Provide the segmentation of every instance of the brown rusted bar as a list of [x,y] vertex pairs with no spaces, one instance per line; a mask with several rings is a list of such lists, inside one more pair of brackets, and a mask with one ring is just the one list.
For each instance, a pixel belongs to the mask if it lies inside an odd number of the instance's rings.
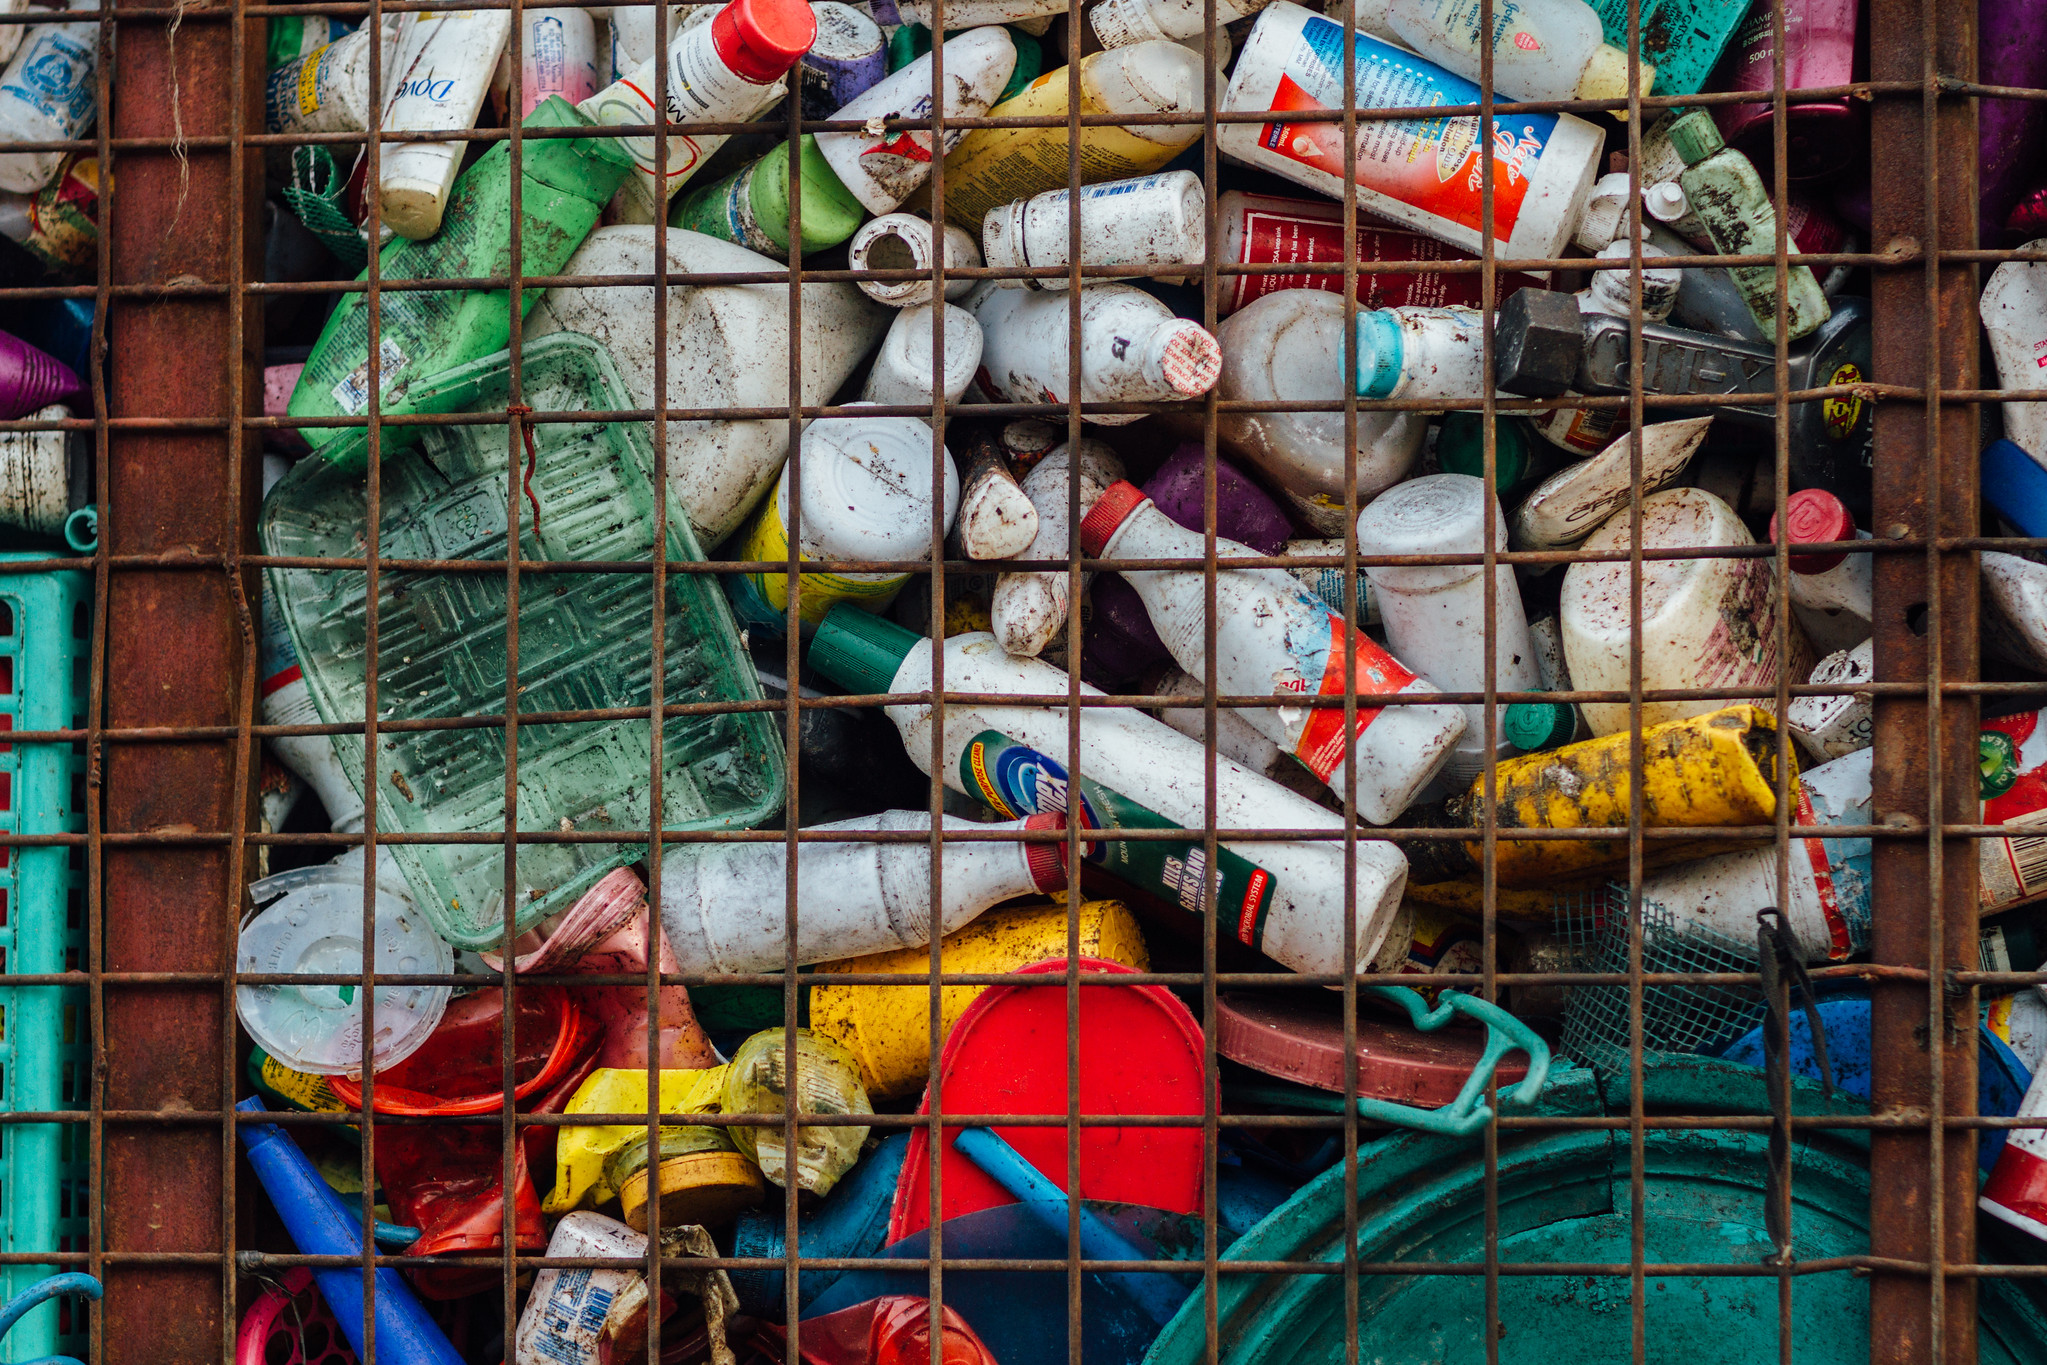
[[[1930,1269],[1879,1269],[1871,1277],[1870,1359],[1875,1362],[1974,1361],[1977,1332],[1975,1282],[1948,1269],[1975,1260],[1976,1141],[1973,1131],[1941,1128],[1942,1115],[1974,1115],[1976,1103],[1976,992],[1932,979],[1925,985],[1882,979],[1872,982],[1872,1105],[1876,1112],[1926,1115],[1920,1126],[1872,1132],[1870,1247]],[[1972,78],[1976,59],[1976,7],[1923,0],[1876,0],[1871,16],[1871,75],[1926,83],[1920,99],[1880,100],[1873,114],[1875,246],[1973,246],[1976,242],[1976,112],[1968,99],[1941,99],[1935,77]],[[1972,534],[1977,528],[1977,416],[1972,404],[1883,401],[1876,413],[1873,532],[1879,539]],[[1877,964],[1953,969],[1978,966],[1976,844],[1935,833],[1923,840],[1881,842],[1873,852],[1873,959]],[[1874,630],[1877,677],[1938,687],[1945,679],[1977,676],[1977,556],[1935,547],[1920,555],[1877,556]],[[1976,704],[1971,698],[1885,696],[1875,702],[1874,817],[1880,824],[1978,819]],[[1924,383],[1929,391],[1978,382],[1977,277],[1973,266],[1932,262],[1916,268],[1876,271],[1875,373]]]
[[[225,555],[223,572],[116,571],[107,580],[106,720],[116,725],[246,726],[245,648],[256,583],[232,558],[249,545],[258,466],[250,439],[236,489],[229,433],[115,431],[107,441],[110,513],[101,530],[111,550]],[[112,416],[238,418],[260,411],[258,304],[239,328],[231,315],[240,281],[260,277],[261,158],[228,146],[119,156],[120,201],[108,217],[112,282],[153,286],[190,281],[229,284],[227,298],[120,298],[104,320],[113,363],[108,408]],[[101,1359],[167,1365],[219,1361],[234,1327],[227,1314],[234,1209],[225,1184],[227,1131],[122,1126],[105,1132],[103,1241],[110,1252],[210,1252],[214,1263],[109,1265]],[[117,136],[218,137],[261,126],[261,35],[237,45],[233,24],[178,24],[187,7],[140,0],[118,6],[119,100],[111,116]],[[229,846],[107,846],[103,854],[105,968],[226,972],[225,944],[241,882]],[[98,1065],[106,1108],[221,1109],[229,1064],[223,987],[161,985],[108,995]],[[107,752],[103,766],[104,829],[113,832],[250,829],[246,810],[236,809],[236,743],[222,737]],[[237,51],[254,59],[237,71]]]

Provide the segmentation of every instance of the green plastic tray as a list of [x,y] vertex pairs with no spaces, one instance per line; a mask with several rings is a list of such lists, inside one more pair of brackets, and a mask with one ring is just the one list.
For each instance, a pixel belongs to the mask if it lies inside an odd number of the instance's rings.
[[[378,653],[380,722],[503,715],[507,668],[507,585],[504,573],[386,571],[379,578]],[[521,714],[649,705],[653,597],[646,574],[521,574],[518,666]],[[536,458],[529,485],[540,506],[539,533],[522,487],[518,490],[523,561],[651,561],[655,512],[652,449],[644,423],[535,423]],[[505,425],[431,427],[418,445],[383,461],[380,555],[397,559],[504,559],[511,479]],[[649,829],[650,726],[642,719],[519,726],[517,824],[521,831]],[[784,791],[784,748],[772,716],[759,713],[673,717],[663,726],[663,829],[704,830],[754,826],[778,812]],[[507,733],[496,727],[381,734],[376,802],[379,831],[415,833],[503,832]],[[362,570],[266,570],[322,720],[362,724],[365,709],[366,577]],[[759,684],[715,577],[677,573],[666,580],[665,699],[669,704],[760,700]],[[368,437],[353,431],[322,452],[329,458],[301,460],[271,491],[259,520],[262,549],[277,556],[360,556],[368,533],[365,484],[334,448]],[[503,845],[392,845],[413,893],[439,933],[458,948],[486,948],[504,939]],[[523,348],[523,395],[535,412],[624,410],[635,406],[607,351],[586,337],[561,332]],[[515,933],[566,907],[605,872],[644,856],[644,843],[521,844],[517,859]],[[509,353],[500,353],[426,381],[418,405],[434,411],[503,413],[509,391]],[[669,517],[667,557],[673,562],[703,559],[684,516]],[[364,765],[362,737],[337,736],[335,752],[360,791]]]

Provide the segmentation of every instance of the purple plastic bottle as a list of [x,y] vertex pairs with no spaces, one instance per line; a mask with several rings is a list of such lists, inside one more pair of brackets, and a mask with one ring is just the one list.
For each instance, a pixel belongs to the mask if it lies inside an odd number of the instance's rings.
[[[2035,201],[2019,222],[2011,219],[2023,193],[2039,184],[2038,155],[2040,138],[2047,127],[2047,105],[2032,100],[1986,99],[1978,101],[1980,244],[1985,247],[2003,246],[2008,228],[2021,240],[2040,235],[2041,205]],[[2034,88],[2047,84],[2047,0],[2005,0],[1979,7],[1979,83]]]
[[[1217,457],[1217,497],[1218,535],[1255,548],[1262,554],[1274,554],[1293,534],[1289,521],[1276,502],[1229,461]],[[1143,486],[1143,491],[1163,513],[1182,526],[1195,531],[1203,530],[1204,450],[1199,443],[1182,444]]]
[[1110,692],[1122,691],[1151,668],[1170,662],[1172,656],[1161,640],[1137,591],[1118,574],[1099,574],[1090,588],[1091,613],[1083,642],[1082,680]]
[[85,390],[77,374],[53,356],[7,332],[0,331],[0,420],[15,420],[26,416],[46,406],[76,397]]
[[[1785,85],[1788,92],[1846,85],[1852,80],[1859,0],[1756,0],[1706,88],[1712,92],[1772,91],[1774,76],[1774,21],[1780,4],[1785,10]],[[1787,109],[1788,178],[1815,178],[1844,168],[1867,142],[1861,132],[1863,115],[1856,103],[1843,97],[1808,103],[1795,101]],[[1713,115],[1726,142],[1749,157],[1762,170],[1773,161],[1772,104],[1716,105]]]

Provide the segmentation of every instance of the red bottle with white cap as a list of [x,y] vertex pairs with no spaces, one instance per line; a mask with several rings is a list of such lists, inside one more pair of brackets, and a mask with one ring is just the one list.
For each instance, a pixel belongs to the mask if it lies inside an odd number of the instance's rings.
[[[1343,695],[1346,683],[1345,659],[1355,660],[1358,815],[1375,825],[1395,820],[1450,757],[1467,724],[1463,708],[1443,703],[1371,707],[1370,698],[1437,691],[1344,621],[1288,572],[1277,569],[1223,569],[1217,574],[1217,685],[1223,694]],[[1087,558],[1200,558],[1204,553],[1204,535],[1173,522],[1133,485],[1119,480],[1104,493],[1080,525],[1083,550]],[[1192,676],[1206,677],[1204,622],[1206,587],[1201,571],[1124,571],[1176,662]],[[1340,796],[1345,795],[1345,732],[1341,708],[1244,708],[1242,717],[1304,763]],[[1234,542],[1219,541],[1222,555],[1255,554]]]
[[[1872,637],[1873,592],[1871,556],[1835,550],[1819,554],[1791,554],[1789,587],[1796,614],[1817,650],[1829,654],[1851,648]],[[1770,529],[1772,540],[1785,533],[1793,547],[1870,538],[1856,528],[1852,515],[1836,495],[1817,487],[1793,492],[1780,512],[1773,514]]]

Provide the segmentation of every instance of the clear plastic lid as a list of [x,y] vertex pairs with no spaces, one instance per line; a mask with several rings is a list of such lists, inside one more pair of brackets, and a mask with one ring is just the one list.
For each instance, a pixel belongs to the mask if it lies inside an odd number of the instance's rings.
[[[245,922],[240,933],[236,968],[244,974],[354,974],[362,971],[362,872],[359,854],[353,867],[331,865],[258,882],[252,893],[284,893]],[[363,1014],[359,987],[350,983],[302,985],[242,985],[236,991],[237,1014],[250,1035],[270,1054],[292,1069],[323,1075],[357,1075],[361,1071]],[[453,951],[403,895],[381,876],[375,890],[375,970],[380,974],[450,974],[454,969]],[[381,985],[376,989],[372,1062],[380,1071],[417,1051],[440,1021],[451,996],[450,986]]]

